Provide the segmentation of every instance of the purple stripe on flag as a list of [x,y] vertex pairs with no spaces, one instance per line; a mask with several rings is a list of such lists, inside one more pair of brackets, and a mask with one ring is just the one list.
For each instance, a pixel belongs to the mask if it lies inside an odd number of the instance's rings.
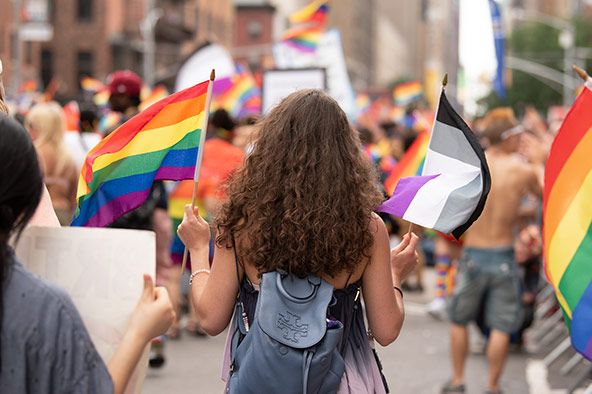
[[379,212],[383,212],[402,218],[412,202],[420,188],[424,186],[429,181],[441,175],[436,173],[436,175],[424,176],[418,176],[408,177],[400,179],[395,188],[392,197],[375,210]]
[[592,361],[592,338],[591,338],[584,350],[582,354],[583,354],[584,357],[591,361]]
[[226,77],[224,78],[215,80],[213,83],[212,92],[213,95],[218,95],[224,93],[228,90],[233,86],[233,82],[231,77]]
[[188,179],[193,179],[195,171],[195,165],[184,167],[176,167],[170,166],[160,167],[157,172],[154,179],[157,180],[161,179],[166,180],[178,181]]
[[88,220],[84,225],[86,227],[104,227],[111,223],[125,213],[141,205],[145,200],[151,189],[125,194],[116,198],[101,206],[97,213]]

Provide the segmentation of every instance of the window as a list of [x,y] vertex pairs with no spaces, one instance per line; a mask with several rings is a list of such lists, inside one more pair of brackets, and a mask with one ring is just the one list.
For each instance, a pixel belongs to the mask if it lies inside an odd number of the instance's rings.
[[53,52],[47,49],[43,49],[41,53],[41,77],[44,87],[47,87],[51,80],[53,76]]
[[77,65],[78,69],[77,76],[79,82],[84,76],[93,76],[93,54],[90,52],[81,52],[83,51],[77,53]]
[[78,9],[77,13],[79,22],[80,21],[88,21],[92,20],[93,12],[92,7],[93,3],[92,0],[78,0]]
[[260,22],[256,20],[253,20],[249,22],[248,27],[248,31],[249,37],[253,40],[255,40],[259,38],[261,34],[262,30],[262,26]]
[[25,44],[25,63],[28,64],[32,64],[32,56],[33,58],[32,49],[32,42],[30,41],[26,41]]

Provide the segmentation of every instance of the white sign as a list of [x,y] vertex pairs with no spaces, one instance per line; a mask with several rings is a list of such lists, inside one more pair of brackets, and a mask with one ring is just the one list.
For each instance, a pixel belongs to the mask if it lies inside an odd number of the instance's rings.
[[311,54],[302,52],[284,43],[276,43],[273,47],[273,54],[276,67],[281,68],[292,68],[315,67],[324,68],[326,71],[327,85],[327,92],[339,103],[341,107],[350,119],[355,119],[357,114],[357,108],[355,102],[355,95],[350,81],[342,48],[340,31],[336,29],[330,29],[324,33],[319,42],[315,53]]
[[263,72],[262,93],[262,113],[265,115],[285,97],[294,92],[305,89],[318,89],[325,90],[325,70],[317,68],[309,69],[289,69],[267,70]]
[[20,26],[19,30],[20,40],[23,41],[50,41],[53,37],[53,29],[52,25],[45,23],[27,23]]
[[175,83],[175,92],[188,88],[209,79],[211,70],[215,68],[216,80],[234,75],[235,71],[235,66],[232,58],[228,51],[220,45],[216,44],[209,44],[199,49],[186,60],[179,69]]
[[[70,296],[81,315],[85,325],[98,352],[106,364],[110,361],[119,345],[127,327],[131,313],[135,307],[141,295],[143,287],[142,273],[149,273],[154,279],[155,273],[155,240],[154,233],[150,231],[71,227],[29,227],[24,231],[16,249],[16,254],[28,270],[54,283],[65,290]],[[149,345],[143,353],[126,389],[126,393],[140,393],[148,364]]]

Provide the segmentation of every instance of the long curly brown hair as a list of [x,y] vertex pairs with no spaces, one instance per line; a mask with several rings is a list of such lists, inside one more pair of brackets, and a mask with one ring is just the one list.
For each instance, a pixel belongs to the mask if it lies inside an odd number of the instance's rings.
[[353,272],[357,264],[369,257],[369,249],[373,243],[373,236],[369,228],[373,210],[384,200],[377,187],[377,173],[360,148],[358,133],[351,127],[346,116],[335,100],[320,90],[304,90],[288,95],[258,126],[258,135],[252,151],[225,189],[229,198],[223,206],[216,220],[218,235],[215,241],[219,247],[232,248],[234,238],[241,260],[257,268],[260,273],[281,269],[301,277],[309,275],[326,275],[334,277],[343,272]]

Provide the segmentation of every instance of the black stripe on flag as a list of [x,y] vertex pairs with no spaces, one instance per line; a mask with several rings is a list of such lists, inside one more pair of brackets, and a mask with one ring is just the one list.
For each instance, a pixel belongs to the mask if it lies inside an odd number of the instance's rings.
[[443,89],[439,101],[438,111],[436,115],[436,120],[450,126],[458,129],[462,132],[477,156],[481,164],[481,169],[483,184],[482,194],[476,207],[467,221],[452,231],[452,235],[458,240],[460,237],[482,213],[487,197],[491,187],[491,180],[490,173],[483,149],[478,139],[465,122],[456,112],[449,102]]

